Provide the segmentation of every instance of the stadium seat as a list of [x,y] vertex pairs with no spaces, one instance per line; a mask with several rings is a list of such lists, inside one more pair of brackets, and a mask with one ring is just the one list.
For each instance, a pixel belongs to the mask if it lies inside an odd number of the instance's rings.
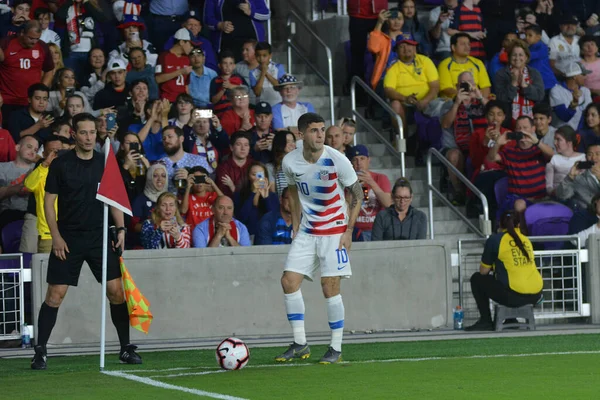
[[[558,203],[539,203],[529,206],[525,211],[525,218],[528,228],[529,236],[556,236],[568,234],[569,222],[574,212],[566,206]],[[544,250],[554,250],[562,248],[563,242],[543,242]]]
[[[19,250],[22,233],[22,228],[24,223],[23,219],[18,221],[15,221],[8,224],[3,228],[1,233],[3,248],[3,253],[7,254],[10,253],[19,253]],[[2,260],[0,263],[0,269],[5,268],[10,269],[15,268],[19,268],[19,264],[18,260]],[[24,257],[23,264],[25,268],[30,268],[31,254],[25,252]]]
[[[497,304],[495,306],[495,331],[501,331],[504,329],[511,328],[535,330],[535,322],[533,310],[533,306],[529,304],[524,306],[512,308]],[[515,319],[520,318],[525,319],[525,323],[518,322],[514,323],[504,323],[505,320],[510,319]]]
[[508,192],[508,177],[504,177],[496,181],[494,188],[495,195],[497,204],[500,205],[504,202],[507,196]]

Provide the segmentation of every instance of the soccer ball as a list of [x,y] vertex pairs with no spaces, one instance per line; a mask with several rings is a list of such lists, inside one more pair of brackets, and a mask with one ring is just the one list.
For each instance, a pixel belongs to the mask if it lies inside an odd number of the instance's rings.
[[216,353],[216,359],[220,367],[227,370],[238,370],[243,368],[248,362],[250,357],[250,353],[245,343],[237,338],[231,337],[224,340],[217,346]]

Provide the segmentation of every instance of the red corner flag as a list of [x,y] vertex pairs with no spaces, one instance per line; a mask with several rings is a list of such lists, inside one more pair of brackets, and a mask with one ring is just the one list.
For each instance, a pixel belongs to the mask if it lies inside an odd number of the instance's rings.
[[111,145],[108,139],[105,146],[105,154],[107,154],[105,161],[105,168],[96,197],[99,200],[109,205],[117,208],[128,215],[132,216],[132,210],[118,164]]

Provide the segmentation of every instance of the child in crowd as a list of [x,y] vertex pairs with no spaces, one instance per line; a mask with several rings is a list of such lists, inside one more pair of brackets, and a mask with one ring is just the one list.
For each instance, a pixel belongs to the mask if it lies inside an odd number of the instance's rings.
[[526,40],[529,46],[530,55],[529,66],[538,70],[542,76],[547,98],[548,91],[558,83],[558,82],[550,66],[549,53],[549,49],[545,42],[542,39],[543,30],[537,25],[530,25],[525,28]]
[[214,181],[211,179],[207,170],[201,166],[197,166],[190,169],[188,177],[188,185],[180,205],[180,213],[185,216],[186,223],[190,226],[193,232],[195,226],[213,215],[212,207],[216,199],[223,194]]
[[250,71],[249,75],[250,85],[258,100],[267,102],[272,106],[282,101],[281,95],[273,87],[278,85],[278,81],[285,73],[283,65],[272,62],[272,48],[270,44],[266,42],[260,42],[256,44],[255,52],[255,56],[258,63],[258,67]]
[[210,96],[214,112],[220,118],[224,112],[232,108],[228,96],[230,90],[237,86],[246,85],[246,83],[242,77],[234,72],[235,68],[235,61],[234,54],[229,51],[221,51],[219,58],[219,66],[220,74],[210,82]]
[[546,188],[549,195],[553,194],[555,189],[567,175],[575,163],[586,160],[585,154],[576,152],[580,139],[579,135],[568,125],[564,125],[556,131],[554,139],[556,153],[546,165]]

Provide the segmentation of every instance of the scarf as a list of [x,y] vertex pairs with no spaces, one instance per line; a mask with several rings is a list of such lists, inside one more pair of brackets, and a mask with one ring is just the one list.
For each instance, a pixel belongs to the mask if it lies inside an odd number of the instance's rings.
[[[522,116],[526,116],[533,117],[533,113],[532,111],[534,103],[522,96],[522,88],[518,88],[517,94],[512,103],[512,126],[514,126],[518,117]],[[525,67],[523,71],[523,80],[529,85],[531,85],[531,80],[529,74],[528,67]],[[513,67],[509,66],[509,71],[512,71]]]
[[[209,233],[208,242],[206,243],[210,243],[210,242],[214,236],[215,232],[215,223],[214,216],[211,216],[209,220]],[[232,236],[234,240],[239,241],[237,227],[234,220],[232,219],[230,223],[231,229],[231,236]],[[220,244],[224,245],[223,242]]]
[[68,8],[67,15],[66,23],[70,41],[72,46],[73,45],[79,44],[81,39],[79,18],[82,14],[81,5],[77,3],[75,3]]
[[205,158],[210,166],[215,170],[216,170],[218,162],[218,154],[212,143],[207,139],[205,144],[203,144],[201,139],[196,135],[195,145],[192,149],[192,154],[196,154],[201,156]]
[[[168,185],[168,173],[165,165],[157,163],[150,166],[146,173],[146,182],[145,187],[143,192],[153,203],[157,202],[159,196],[163,193],[167,191]],[[164,170],[167,175],[165,184],[162,190],[158,190],[155,186],[152,179],[154,171],[160,168]]]

